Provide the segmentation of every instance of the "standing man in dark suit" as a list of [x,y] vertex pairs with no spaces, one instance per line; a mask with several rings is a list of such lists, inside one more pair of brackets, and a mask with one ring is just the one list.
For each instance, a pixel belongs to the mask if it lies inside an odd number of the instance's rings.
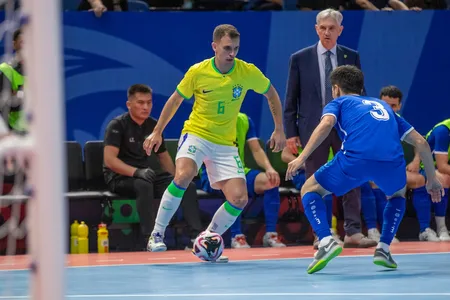
[[[335,67],[343,65],[354,65],[361,68],[359,55],[356,51],[337,44],[337,40],[343,29],[342,23],[343,17],[339,11],[332,9],[327,9],[318,13],[315,27],[320,41],[314,45],[300,50],[291,55],[284,111],[284,119],[287,138],[287,146],[293,154],[297,154],[299,147],[306,145],[315,127],[319,124],[323,107],[332,100],[330,74]],[[344,240],[344,247],[371,247],[376,246],[376,242],[365,237],[361,232],[361,217],[360,188],[356,188],[343,196],[343,205],[345,221],[344,226],[346,234]],[[341,141],[335,128],[330,134],[308,159],[305,164],[306,178],[310,177],[317,170],[327,162],[330,146],[335,154],[341,147]]]

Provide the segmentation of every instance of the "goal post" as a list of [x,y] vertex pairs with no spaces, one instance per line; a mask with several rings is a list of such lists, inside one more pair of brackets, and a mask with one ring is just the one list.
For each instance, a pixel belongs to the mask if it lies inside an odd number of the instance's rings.
[[24,68],[26,77],[25,90],[25,103],[29,132],[32,148],[30,152],[30,197],[27,210],[28,246],[30,257],[30,294],[32,300],[60,300],[65,298],[65,285],[66,243],[68,236],[67,207],[64,195],[67,183],[64,143],[65,137],[65,101],[63,91],[63,70],[62,19],[63,9],[60,0],[21,0],[21,9],[26,21],[23,27],[24,53]]

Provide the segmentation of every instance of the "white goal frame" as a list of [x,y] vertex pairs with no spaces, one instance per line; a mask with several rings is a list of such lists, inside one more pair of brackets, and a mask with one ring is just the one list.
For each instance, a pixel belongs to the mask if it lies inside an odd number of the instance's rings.
[[32,193],[27,205],[28,233],[28,246],[30,257],[30,294],[32,300],[60,300],[65,299],[65,282],[66,248],[68,232],[65,192],[66,188],[66,163],[64,147],[65,125],[65,101],[63,91],[63,74],[62,16],[63,12],[60,0],[21,0],[22,13],[27,17],[27,23],[23,26],[24,54],[24,68],[26,77],[25,88],[25,105],[29,114],[29,134],[32,144],[30,164],[30,180]]

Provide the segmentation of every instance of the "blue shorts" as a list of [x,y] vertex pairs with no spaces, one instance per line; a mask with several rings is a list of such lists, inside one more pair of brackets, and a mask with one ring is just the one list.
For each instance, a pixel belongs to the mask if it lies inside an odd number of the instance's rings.
[[[261,171],[251,169],[246,175],[246,184],[248,192],[248,196],[251,198],[258,195],[255,192],[255,182],[257,175],[262,172]],[[208,193],[215,194],[223,195],[222,191],[218,190],[212,189],[209,182],[208,176],[201,176],[201,186],[202,190]]]
[[328,191],[333,193],[337,196],[341,196],[353,189],[360,186],[368,181],[372,181],[389,197],[406,186],[406,167],[404,159],[392,162],[367,160],[345,156],[340,150],[332,160],[320,168],[314,175],[317,182]]

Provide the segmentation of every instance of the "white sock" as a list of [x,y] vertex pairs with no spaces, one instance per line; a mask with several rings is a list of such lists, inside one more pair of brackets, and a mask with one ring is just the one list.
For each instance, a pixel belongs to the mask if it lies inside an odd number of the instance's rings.
[[155,222],[155,226],[153,232],[153,233],[157,232],[164,236],[165,231],[170,221],[180,205],[185,190],[177,186],[172,182],[168,187],[164,193],[162,197]]
[[389,253],[390,251],[390,246],[385,243],[381,242],[378,243],[376,248],[378,249],[380,248],[384,250],[385,252]]
[[330,236],[328,236],[324,238],[321,241],[320,239],[319,247],[323,247],[327,245],[332,239],[332,238],[331,234]]
[[446,226],[446,222],[445,217],[441,217],[437,216],[435,217],[436,223],[437,232],[438,234],[443,231],[448,231]]
[[221,235],[233,224],[242,211],[243,210],[232,205],[227,201],[218,209],[213,217],[211,222],[207,229],[207,230],[211,232],[215,232]]

